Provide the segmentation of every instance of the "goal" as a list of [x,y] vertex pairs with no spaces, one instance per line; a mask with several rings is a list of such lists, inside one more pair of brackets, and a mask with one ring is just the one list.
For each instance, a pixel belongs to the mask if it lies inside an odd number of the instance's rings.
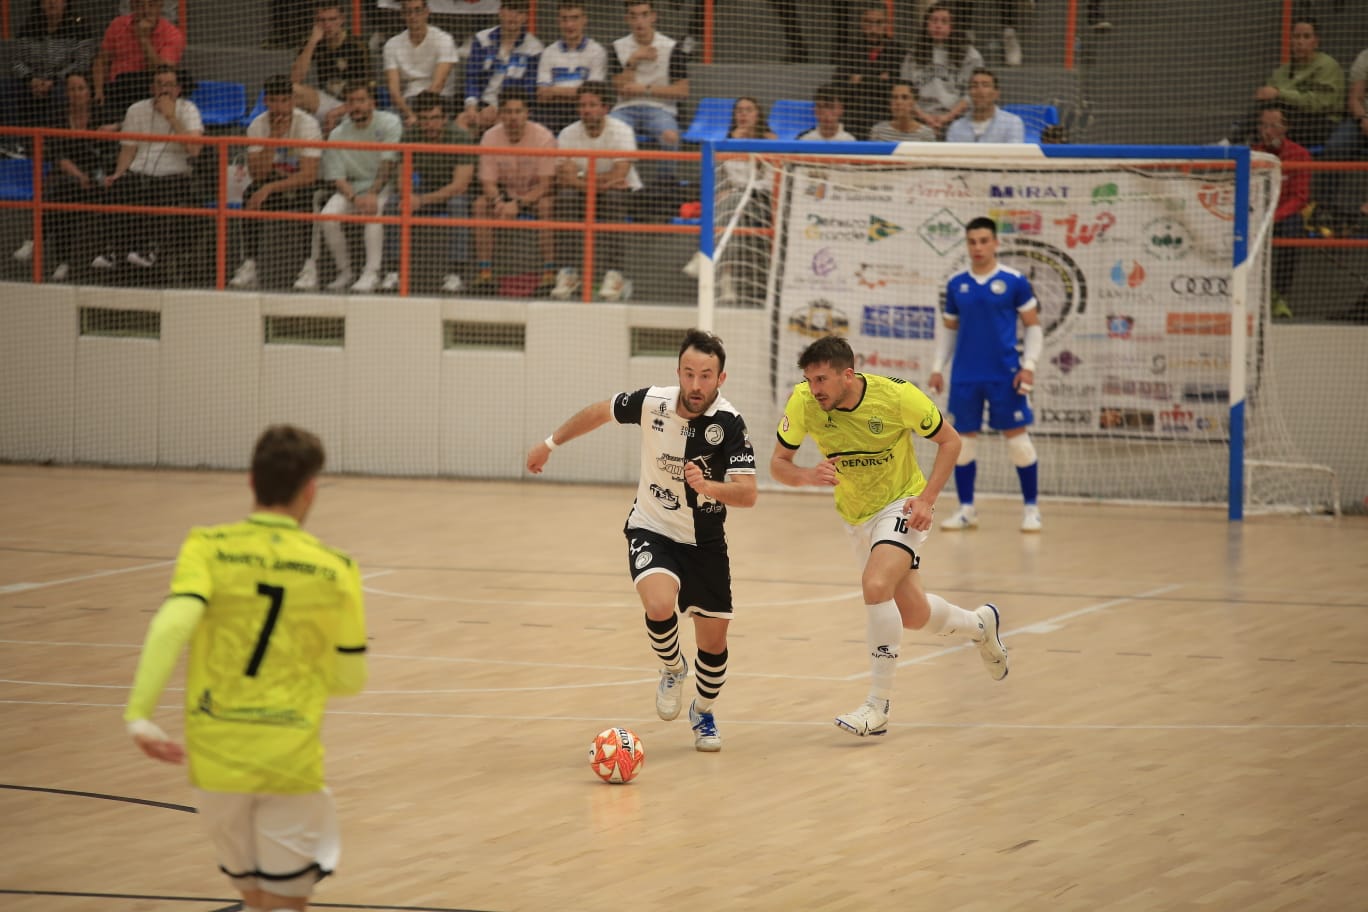
[[[968,265],[963,226],[980,215],[998,225],[1000,262],[1029,276],[1040,304],[1046,340],[1032,396],[1043,493],[1050,496],[1142,503],[1225,504],[1232,521],[1251,511],[1339,512],[1335,473],[1302,457],[1284,421],[1291,404],[1278,395],[1290,365],[1269,330],[1270,228],[1281,179],[1277,159],[1237,147],[1137,147],[862,143],[857,156],[841,143],[721,141],[704,149],[703,221],[717,230],[701,234],[700,308],[704,321],[719,308],[764,308],[770,319],[769,363],[747,366],[768,373],[775,404],[802,378],[795,361],[804,344],[828,332],[849,337],[861,369],[924,384],[929,375],[947,280]],[[980,462],[979,485],[985,492],[1016,492],[1006,454]]]

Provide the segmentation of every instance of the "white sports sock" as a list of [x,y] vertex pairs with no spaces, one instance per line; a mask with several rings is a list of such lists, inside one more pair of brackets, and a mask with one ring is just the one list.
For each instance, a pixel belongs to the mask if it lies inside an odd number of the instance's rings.
[[872,700],[886,701],[891,699],[893,684],[897,666],[902,628],[901,616],[894,600],[873,604],[866,604],[867,618],[867,643],[870,655],[872,681],[869,695]]
[[933,593],[927,593],[930,610],[929,619],[924,629],[941,636],[963,635],[975,642],[982,641],[984,634],[982,622],[975,613],[966,610],[950,603],[942,597]]

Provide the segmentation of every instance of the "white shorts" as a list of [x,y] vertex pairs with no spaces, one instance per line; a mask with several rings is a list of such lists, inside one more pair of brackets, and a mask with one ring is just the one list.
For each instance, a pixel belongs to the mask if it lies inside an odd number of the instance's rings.
[[911,557],[911,569],[919,569],[921,548],[931,530],[919,531],[913,529],[902,510],[908,498],[902,498],[890,504],[872,517],[859,525],[844,524],[859,566],[863,569],[874,546],[881,543],[891,544],[908,552]]
[[218,792],[196,789],[199,815],[208,830],[222,871],[239,891],[258,889],[284,897],[306,897],[312,894],[316,882],[333,871],[340,857],[340,831],[331,793],[326,789],[308,794],[255,794]]

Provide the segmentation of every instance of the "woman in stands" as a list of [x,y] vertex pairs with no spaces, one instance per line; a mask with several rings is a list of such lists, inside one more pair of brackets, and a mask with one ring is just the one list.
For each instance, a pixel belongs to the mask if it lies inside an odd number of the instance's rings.
[[903,61],[900,76],[915,87],[917,96],[916,118],[936,131],[937,137],[943,139],[948,126],[969,108],[968,85],[973,71],[985,65],[982,56],[966,39],[962,30],[955,25],[950,8],[942,3],[933,3],[926,11],[921,30]]
[[52,126],[59,118],[62,109],[64,81],[69,73],[88,70],[97,47],[95,35],[84,21],[69,10],[67,0],[34,0],[30,13],[15,42],[12,67],[13,77],[0,101],[3,105],[0,115],[5,123],[26,126]]

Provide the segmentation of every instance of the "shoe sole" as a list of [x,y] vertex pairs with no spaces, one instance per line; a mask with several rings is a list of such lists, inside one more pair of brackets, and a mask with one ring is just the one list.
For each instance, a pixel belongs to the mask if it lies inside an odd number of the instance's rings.
[[720,740],[713,742],[704,742],[696,739],[695,746],[696,751],[701,752],[719,752],[722,748]]
[[999,681],[1005,679],[1008,675],[1010,671],[1007,658],[1007,650],[1000,637],[1000,614],[996,606],[991,603],[986,603],[984,607],[989,608],[992,612],[994,619],[994,627],[992,634],[1003,654],[1003,673],[1001,677],[995,677],[994,679]]
[[886,726],[871,730],[862,731],[839,718],[835,718],[834,723],[841,730],[858,737],[874,737],[886,735],[887,731]]

